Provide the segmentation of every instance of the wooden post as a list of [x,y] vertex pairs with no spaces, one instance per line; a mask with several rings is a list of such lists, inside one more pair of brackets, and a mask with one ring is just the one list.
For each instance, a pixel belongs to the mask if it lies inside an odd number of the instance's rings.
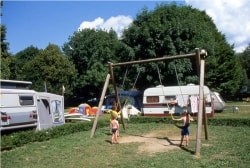
[[94,135],[96,128],[99,116],[101,112],[101,108],[103,104],[104,99],[106,92],[109,82],[110,78],[110,74],[108,74],[106,78],[102,93],[99,103],[98,107],[98,111],[97,111],[96,115],[92,128],[90,137],[91,139]]
[[211,104],[212,110],[212,117],[214,117],[214,97],[212,96]]
[[199,49],[200,48],[195,48],[196,54],[196,64],[197,70],[197,74],[200,74],[200,52],[198,55]]
[[[205,140],[208,140],[208,132],[207,121],[206,106],[206,99],[204,96],[203,103],[203,118],[204,124],[203,122],[204,126],[205,136]],[[202,68],[203,74],[202,79],[203,77],[203,84],[204,86],[205,71],[205,57],[207,56],[207,52],[205,50],[201,50],[200,55],[201,58],[203,62],[203,64],[201,68]],[[213,116],[213,112],[212,110],[212,114]],[[213,105],[213,102],[212,103]]]
[[109,63],[109,68],[111,76],[112,83],[114,88],[115,93],[116,101],[118,105],[119,110],[121,111],[120,116],[121,114],[121,122],[123,126],[124,130],[125,128],[125,126],[123,117],[121,105],[120,98],[118,94],[118,93],[115,80],[113,70],[113,65],[110,61]]
[[[198,157],[200,157],[201,139],[201,135],[202,123],[203,108],[204,90],[204,60],[203,58],[200,62],[200,79],[199,98],[199,102],[198,119],[197,127],[196,140],[196,146],[195,155]],[[200,58],[200,52],[197,48],[196,51],[197,58]]]
[[205,102],[204,100],[203,107],[203,122],[205,134],[205,139],[208,140],[208,136],[207,123],[207,118],[206,111]]
[[162,61],[169,60],[178,59],[191,57],[196,56],[196,53],[192,53],[190,54],[179,55],[171,56],[166,56],[155,58],[142,60],[132,61],[127,62],[117,63],[112,64],[112,67],[119,66],[131,65],[138,64],[149,63]]

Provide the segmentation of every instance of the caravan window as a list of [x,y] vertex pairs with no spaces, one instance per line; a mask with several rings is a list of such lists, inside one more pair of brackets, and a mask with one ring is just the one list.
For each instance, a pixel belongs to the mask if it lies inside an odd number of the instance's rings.
[[176,102],[176,96],[174,95],[170,95],[172,96],[165,96],[165,99],[167,103],[172,103]]
[[147,103],[158,103],[159,101],[159,96],[147,96]]
[[53,100],[51,103],[52,114],[53,116],[53,121],[54,123],[59,122],[63,122],[63,116],[62,118],[63,114],[63,111],[61,107],[61,103],[63,102],[57,100]]
[[33,96],[19,96],[19,99],[20,105],[33,105],[34,104],[34,100]]

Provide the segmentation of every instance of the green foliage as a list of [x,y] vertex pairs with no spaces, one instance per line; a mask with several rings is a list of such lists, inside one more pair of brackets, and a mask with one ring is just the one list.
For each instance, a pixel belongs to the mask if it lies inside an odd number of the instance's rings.
[[[242,70],[236,60],[236,58],[232,48],[226,41],[225,37],[217,29],[211,18],[203,11],[200,11],[189,6],[167,5],[163,4],[158,6],[152,12],[145,9],[140,13],[139,13],[131,26],[124,32],[123,41],[134,49],[135,55],[132,59],[136,60],[152,58],[168,55],[175,55],[193,52],[195,48],[205,49],[208,53],[208,58],[206,58],[206,71],[205,80],[207,85],[214,90],[221,91],[223,95],[233,95],[239,87],[242,80]],[[169,63],[170,62],[159,63],[159,67],[161,71],[162,79],[162,83],[166,85],[178,85],[178,79],[180,84],[186,84],[190,82],[198,84],[198,77],[195,59],[184,59],[182,60],[175,60]],[[152,63],[153,64],[143,65],[147,71],[141,75],[138,85],[139,88],[147,88],[153,84],[155,85],[159,79],[157,77],[156,65]],[[177,77],[175,74],[175,67],[176,65]]]
[[16,54],[15,54],[14,58],[15,62],[15,65],[12,72],[12,79],[22,80],[26,80],[26,75],[23,71],[23,67],[24,68],[26,63],[27,63],[33,59],[39,54],[40,50],[37,48],[33,46],[30,46],[25,49],[21,51]]
[[250,43],[248,46],[243,52],[240,56],[240,63],[241,63],[243,68],[245,69],[248,79],[250,79]]
[[10,56],[6,56],[4,57],[1,53],[0,61],[1,59],[1,79],[10,79],[11,75],[10,65],[11,65],[12,60]]
[[0,23],[1,33],[1,55],[3,55],[7,53],[8,53],[9,45],[9,44],[6,40],[6,26],[1,24]]
[[173,119],[172,121],[171,117],[165,118],[167,117],[162,118],[164,117],[131,117],[129,121],[129,123],[149,123],[153,122],[158,123],[160,122],[165,123],[173,123]]
[[243,79],[243,71],[241,66],[237,58],[232,50],[230,46],[221,42],[215,48],[215,54],[214,58],[210,57],[209,57],[207,65],[206,63],[207,72],[207,85],[213,90],[215,90],[221,93],[223,97],[227,98],[235,94],[239,89]]
[[65,56],[63,54],[60,50],[58,46],[51,44],[49,44],[47,48],[41,51],[32,59],[26,63],[24,65],[23,70],[23,74],[25,74],[25,80],[32,81],[32,88],[36,90],[37,91],[44,91],[44,84],[46,81],[47,90],[52,93],[61,94],[62,92],[62,85],[64,85],[66,90],[65,94],[67,95],[71,95],[75,84],[76,72],[74,64]]
[[248,86],[249,89],[250,87],[250,43],[248,46],[243,52],[238,54],[239,61],[241,66],[242,66],[244,73],[243,72],[244,77],[244,81],[242,81],[242,86]]
[[81,131],[85,131],[90,129],[92,123],[88,122],[84,122],[86,123],[80,123],[66,124],[62,126],[58,126],[53,128],[41,131],[37,131],[37,132],[33,130],[20,132],[14,133],[10,135],[3,135],[1,138],[1,148],[2,150],[16,148],[14,147],[19,147],[29,143],[45,141],[50,139],[55,138],[66,135]]
[[1,79],[10,79],[11,77],[11,70],[10,68],[13,60],[12,60],[11,56],[8,52],[9,47],[9,43],[6,40],[6,26],[1,24],[0,23],[1,34],[0,39],[1,37],[1,47],[0,56],[1,64],[0,68],[1,74]]
[[[208,119],[208,123],[209,125],[220,126],[224,126],[245,127],[250,127],[250,120],[246,118],[214,118],[210,118]],[[158,123],[162,122],[163,123],[168,123],[172,124],[175,122],[170,118],[152,117],[132,117],[129,122],[132,123],[149,123],[153,122]]]
[[[1,138],[1,150],[8,150],[25,145],[26,144],[36,142],[40,142],[67,135],[83,131],[87,131],[91,130],[93,123],[94,122],[77,122],[73,123],[67,123],[63,125],[40,131],[37,131],[33,130],[16,132],[8,135],[2,135]],[[98,122],[98,127],[101,128],[107,125],[108,120],[105,117],[104,119],[100,119]]]
[[74,34],[69,40],[69,42],[65,44],[63,49],[67,56],[68,55],[75,65],[78,72],[77,81],[77,85],[75,91],[75,95],[80,97],[84,96],[88,98],[93,97],[99,97],[102,90],[103,83],[108,72],[107,62],[119,62],[121,54],[123,55],[128,54],[132,55],[130,49],[125,45],[119,41],[114,31],[107,32],[100,30],[88,29],[84,29],[84,30],[76,32]]
[[242,127],[250,127],[250,120],[248,119],[238,118],[230,119],[226,118],[222,119],[221,117],[220,119],[214,118],[210,118],[212,119],[208,119],[208,123],[209,125],[220,126],[227,126]]

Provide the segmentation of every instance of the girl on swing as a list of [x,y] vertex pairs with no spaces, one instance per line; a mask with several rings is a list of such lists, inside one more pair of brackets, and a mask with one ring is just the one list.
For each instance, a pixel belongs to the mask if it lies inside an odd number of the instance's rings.
[[[119,111],[117,107],[117,103],[113,102],[112,109],[110,112],[110,133],[112,134],[112,138],[113,140],[113,136],[117,138],[118,137],[120,136],[119,132],[119,128],[118,116],[120,115],[121,111]],[[116,131],[112,130],[112,128],[116,128],[117,126],[115,125],[118,125],[118,129],[117,127]],[[118,124],[115,124],[116,120],[118,123]]]
[[181,126],[179,126],[175,124],[177,127],[181,129],[181,138],[180,147],[184,146],[182,145],[184,137],[185,137],[186,145],[187,146],[188,146],[189,138],[189,131],[188,127],[189,127],[191,121],[194,121],[192,117],[190,115],[185,109],[182,114],[182,117],[177,119],[174,118],[172,114],[171,117],[172,115],[172,120],[177,121],[182,121],[183,125]]

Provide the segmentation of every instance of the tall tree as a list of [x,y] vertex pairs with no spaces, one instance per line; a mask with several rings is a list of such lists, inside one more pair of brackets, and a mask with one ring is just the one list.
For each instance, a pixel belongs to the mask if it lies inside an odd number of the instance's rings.
[[0,53],[1,67],[0,65],[1,69],[1,79],[10,79],[11,74],[10,65],[12,63],[12,59],[10,54],[8,52],[9,48],[9,44],[6,40],[6,26],[1,24],[0,26],[1,30],[1,49]]
[[25,64],[23,68],[23,72],[25,75],[25,80],[31,81],[33,82],[32,87],[34,89],[38,91],[44,91],[45,89],[45,85],[46,83],[47,90],[48,92],[60,94],[62,93],[62,86],[64,85],[66,92],[65,96],[70,95],[72,95],[72,91],[74,87],[74,85],[76,74],[76,70],[74,64],[64,55],[63,54],[58,46],[53,44],[49,44],[46,48],[38,53],[37,56],[32,59]]
[[244,80],[242,82],[242,88],[241,92],[249,92],[250,90],[250,43],[243,52],[238,54],[239,60],[244,72],[243,74],[244,76]]
[[[231,95],[236,92],[242,79],[241,70],[236,63],[236,59],[233,47],[228,44],[223,34],[219,33],[212,20],[204,11],[200,11],[189,6],[183,6],[160,4],[152,11],[145,9],[139,13],[131,26],[124,32],[123,41],[134,49],[135,53],[135,60],[159,57],[166,55],[175,55],[193,52],[195,48],[205,49],[208,53],[208,58],[206,58],[206,73],[205,84],[215,90],[223,92],[224,94]],[[176,85],[181,84],[194,83],[198,83],[198,78],[195,63],[195,59],[180,59],[169,62],[153,63],[145,65],[147,71],[141,77],[138,84],[138,87],[147,87],[153,85],[159,84],[158,72],[157,69],[160,69],[162,81],[164,85]],[[147,78],[147,82],[143,80]]]
[[79,31],[75,32],[73,36],[70,38],[68,43],[65,43],[63,50],[70,58],[74,63],[78,72],[77,82],[77,86],[75,91],[75,95],[79,97],[83,97],[83,96],[87,98],[96,97],[100,96],[102,90],[102,86],[108,71],[107,62],[118,62],[122,54],[126,53],[126,55],[131,54],[129,49],[126,45],[119,41],[115,32],[111,30],[110,32],[106,32],[101,30],[86,29]]
[[31,45],[31,46],[28,47],[21,51],[16,54],[15,54],[14,58],[15,66],[13,66],[12,77],[14,79],[20,80],[24,80],[26,78],[26,74],[23,71],[24,65],[31,60],[35,58],[35,56],[37,56],[40,51],[38,48]]
[[250,43],[244,51],[242,52],[244,53],[240,53],[239,58],[240,56],[240,61],[242,65],[242,66],[246,72],[248,80],[249,78],[250,80]]

